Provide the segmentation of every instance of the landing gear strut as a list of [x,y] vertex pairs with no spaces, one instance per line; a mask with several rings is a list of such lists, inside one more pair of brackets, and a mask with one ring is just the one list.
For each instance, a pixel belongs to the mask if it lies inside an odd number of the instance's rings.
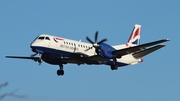
[[62,64],[59,65],[60,69],[58,70],[57,71],[57,75],[60,76],[62,75],[63,77],[64,73],[63,66]]

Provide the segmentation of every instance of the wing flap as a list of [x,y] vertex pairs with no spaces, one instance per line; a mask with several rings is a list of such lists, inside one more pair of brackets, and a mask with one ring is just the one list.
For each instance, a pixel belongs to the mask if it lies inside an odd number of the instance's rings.
[[127,48],[114,51],[111,53],[114,55],[122,56],[128,54],[142,50],[147,48],[148,47],[161,43],[168,41],[170,40],[166,39],[161,39],[163,40],[159,40],[157,41],[151,42],[144,44],[132,47]]

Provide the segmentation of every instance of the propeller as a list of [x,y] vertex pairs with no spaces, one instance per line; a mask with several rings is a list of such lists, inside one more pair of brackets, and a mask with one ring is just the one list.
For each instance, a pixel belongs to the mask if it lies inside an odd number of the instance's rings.
[[99,44],[103,43],[104,42],[108,40],[106,39],[102,39],[102,40],[98,42],[98,31],[96,31],[95,36],[94,43],[88,36],[86,37],[87,41],[89,41],[92,45],[93,46],[89,48],[84,51],[87,51],[93,48],[94,47],[97,54],[98,54]]
[[38,53],[36,51],[35,54],[29,55],[32,57],[36,56]]
[[42,61],[43,60],[38,60],[39,65],[41,65]]
[[38,61],[35,61],[39,63],[40,66],[42,62],[42,54],[37,53],[39,52],[34,52],[36,53],[29,56],[34,57],[39,54],[40,55],[40,56]]

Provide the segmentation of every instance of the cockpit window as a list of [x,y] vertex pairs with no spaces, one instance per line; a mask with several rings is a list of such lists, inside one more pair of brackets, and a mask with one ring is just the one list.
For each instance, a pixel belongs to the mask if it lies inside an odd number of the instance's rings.
[[46,37],[40,37],[38,39],[42,40]]
[[44,38],[47,40],[50,40],[50,38],[48,37]]

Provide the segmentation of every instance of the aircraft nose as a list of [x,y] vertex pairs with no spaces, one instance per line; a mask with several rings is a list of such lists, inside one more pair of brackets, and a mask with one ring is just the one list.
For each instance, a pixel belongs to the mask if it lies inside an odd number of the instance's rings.
[[33,49],[39,46],[40,46],[40,42],[36,41],[33,41],[30,45],[31,48]]
[[34,42],[33,41],[30,45],[31,48],[34,53],[36,51],[35,46],[36,46]]
[[43,47],[44,45],[44,43],[40,41],[33,41],[30,45],[30,46],[32,49],[36,49],[40,47]]
[[36,46],[35,42],[32,42],[30,45],[31,48],[35,46]]

